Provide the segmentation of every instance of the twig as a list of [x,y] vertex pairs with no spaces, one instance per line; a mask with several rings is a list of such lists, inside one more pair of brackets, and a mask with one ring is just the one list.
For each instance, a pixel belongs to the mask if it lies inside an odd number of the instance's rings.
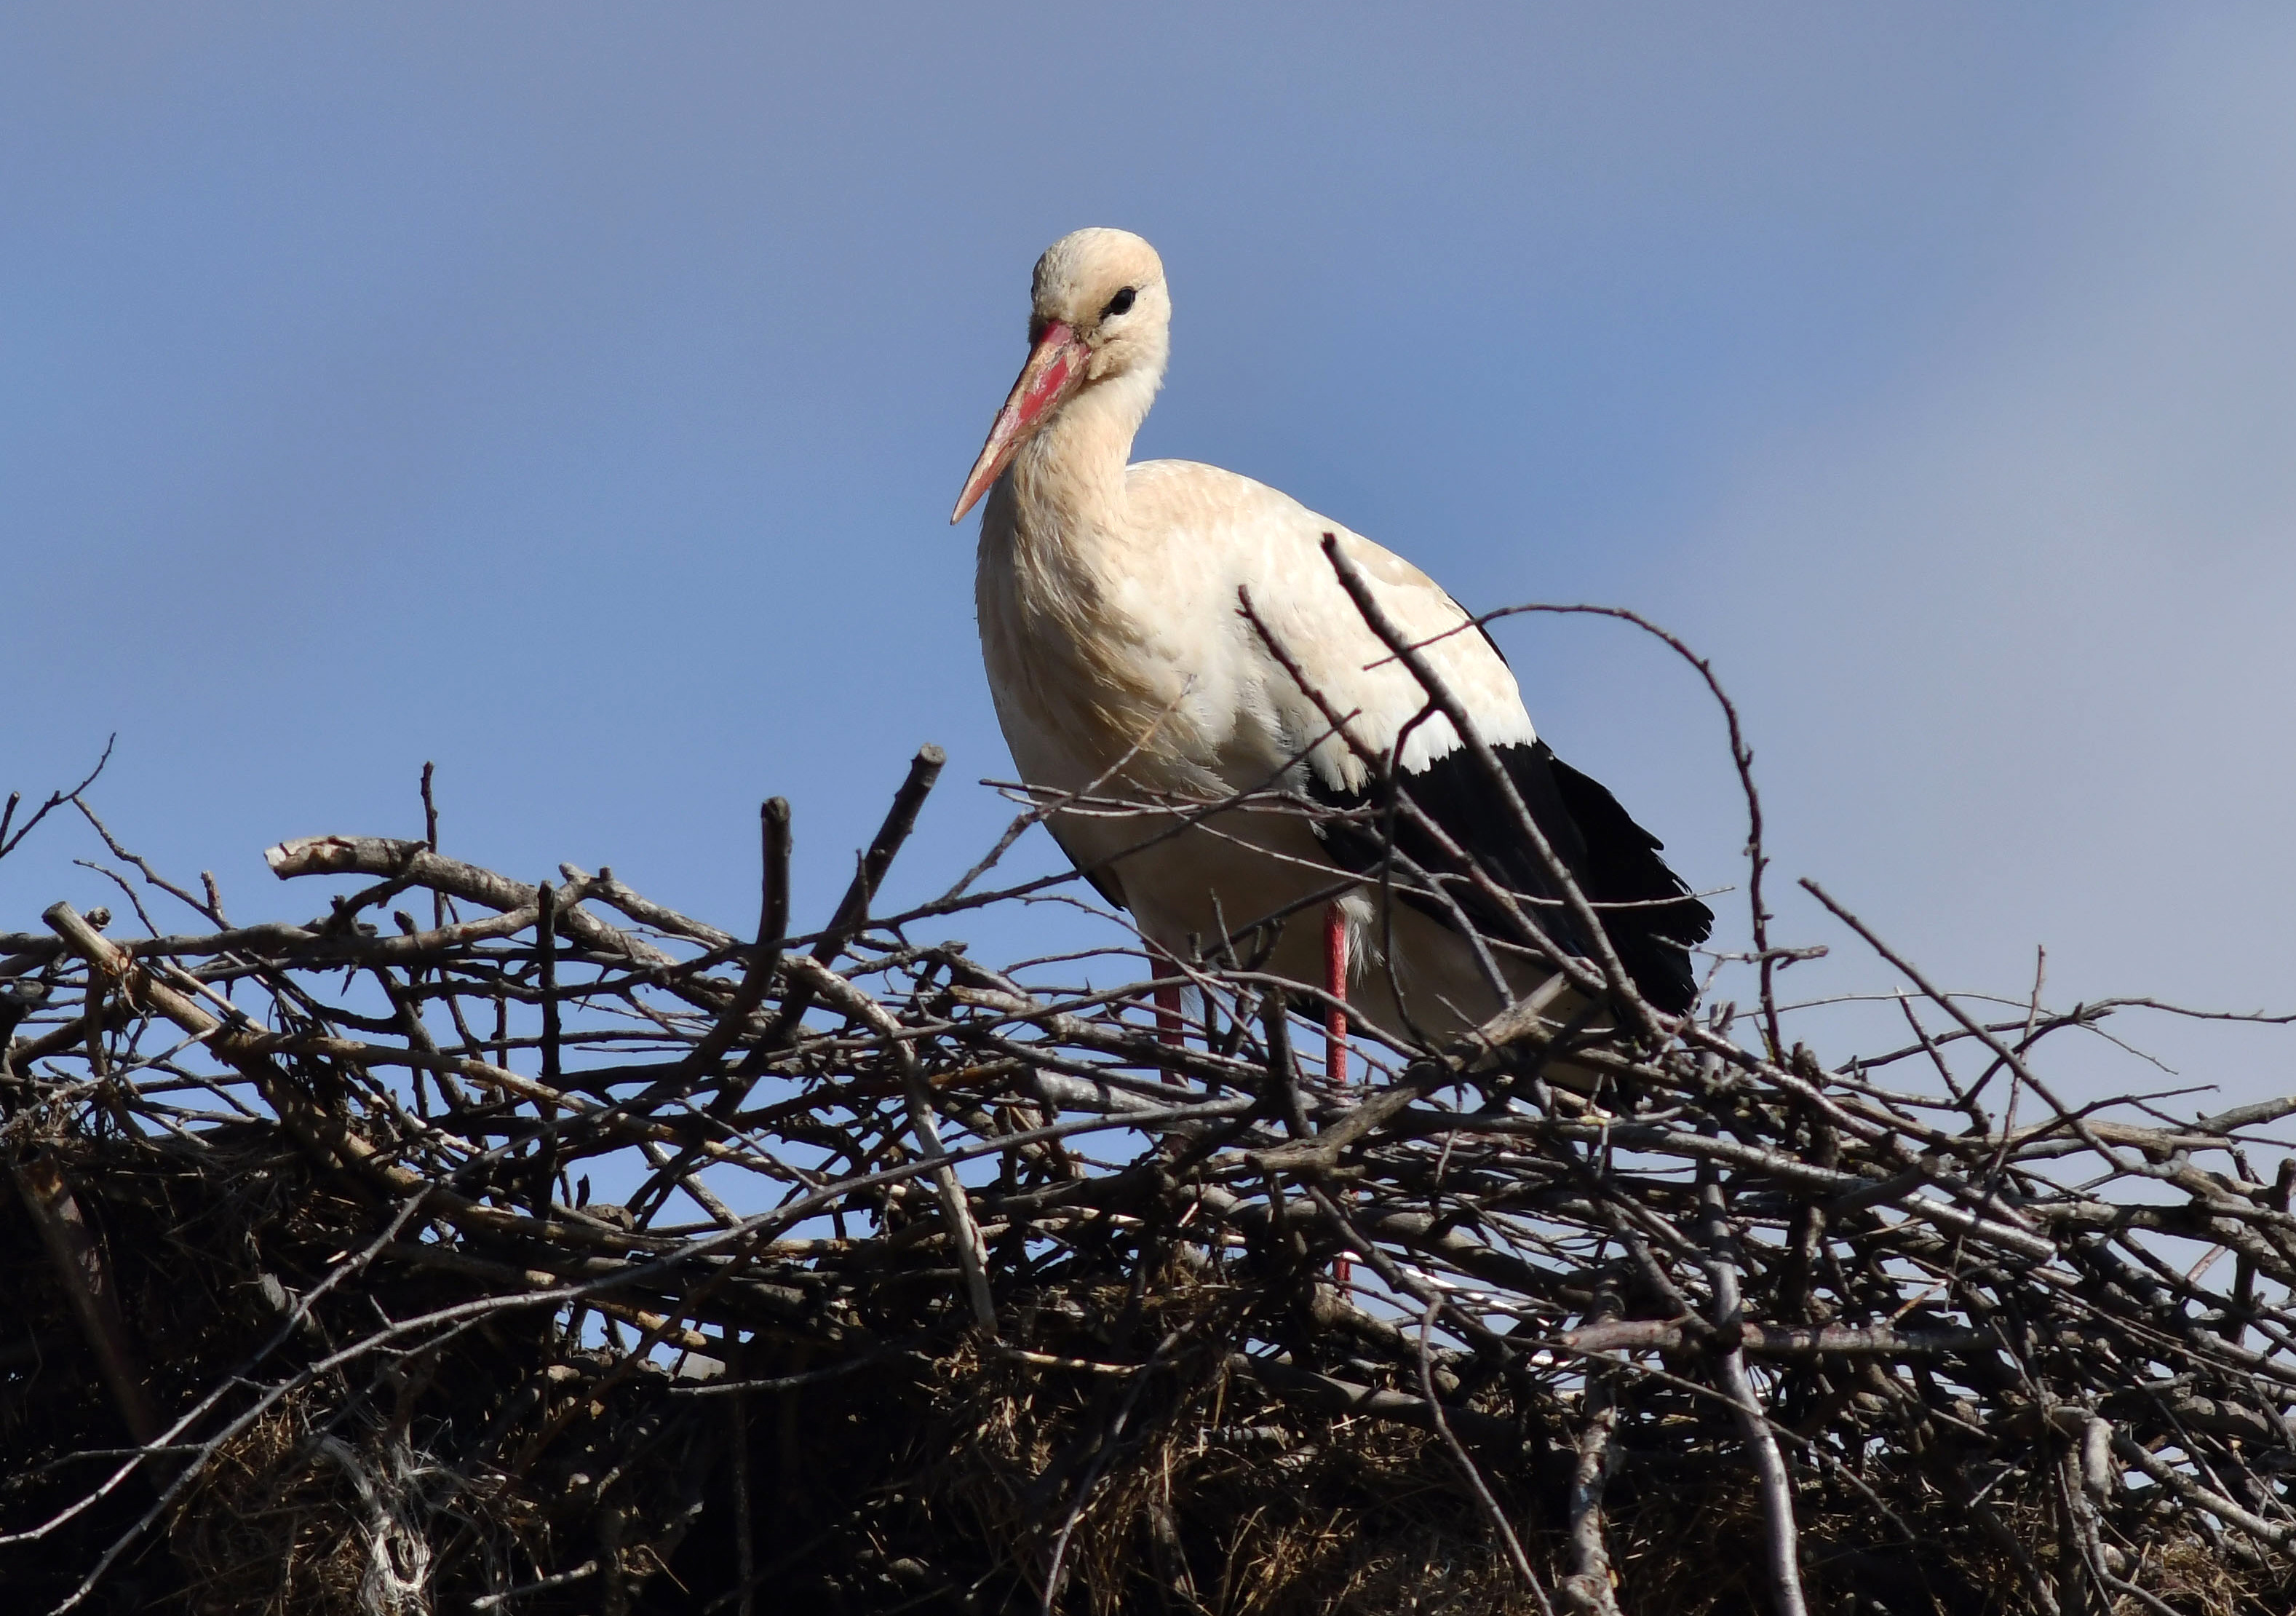
[[1431,1300],[1420,1317],[1417,1341],[1418,1374],[1430,1418],[1500,1538],[1516,1574],[1544,1616],[1554,1616],[1553,1603],[1532,1567],[1506,1513],[1491,1492],[1480,1470],[1447,1421],[1433,1382],[1429,1335],[1434,1321],[1444,1308],[1440,1299]]
[[31,816],[17,828],[12,839],[7,833],[21,799],[21,792],[12,792],[4,808],[0,808],[0,859],[11,854],[49,814],[67,801],[76,801],[102,773],[117,742],[117,733],[108,737],[103,751],[87,775],[69,791],[53,792]]
[[138,1444],[152,1445],[162,1428],[119,1302],[110,1265],[90,1229],[60,1165],[51,1155],[38,1154],[13,1161],[13,1179],[23,1205],[31,1215],[50,1260],[124,1424]]
[[1741,1437],[1755,1462],[1764,1506],[1768,1572],[1777,1616],[1808,1616],[1802,1588],[1792,1482],[1766,1412],[1748,1374],[1738,1339],[1742,1322],[1736,1258],[1717,1176],[1711,1163],[1701,1163],[1699,1195],[1706,1226],[1708,1276],[1713,1297],[1712,1322],[1718,1344],[1727,1343],[1715,1363],[1724,1391],[1736,1411]]
[[[1899,996],[1915,1041],[1878,1058],[1824,1061],[1791,1040],[1841,1037],[1833,1011],[1780,1005],[1739,1043],[1718,1015],[1666,1043],[1585,1030],[1604,984],[1585,958],[1447,1048],[1365,1018],[1356,1035],[1376,1085],[1341,1086],[1292,1050],[1294,1015],[1332,1009],[1312,985],[1270,974],[1224,913],[1184,977],[1207,1010],[1197,1046],[1168,1047],[1132,1011],[1138,938],[996,970],[873,895],[930,783],[929,756],[818,931],[798,935],[790,918],[787,819],[768,803],[760,818],[759,920],[753,936],[728,932],[633,890],[608,869],[530,886],[402,840],[334,837],[282,844],[281,874],[341,874],[370,883],[313,923],[116,941],[85,915],[53,907],[44,933],[0,933],[0,1128],[13,1161],[56,1147],[111,1235],[107,1285],[171,1300],[129,1309],[181,1413],[122,1449],[103,1399],[29,1407],[48,1454],[0,1498],[0,1578],[15,1554],[67,1568],[78,1604],[164,1522],[172,1545],[196,1545],[203,1522],[266,1529],[231,1492],[261,1429],[308,1432],[262,1483],[329,1501],[354,1578],[399,1587],[427,1555],[433,1602],[639,1598],[639,1583],[672,1560],[712,1585],[678,1593],[729,1609],[757,1589],[819,1586],[822,1600],[1117,1604],[1142,1539],[1155,1577],[1203,1602],[1249,1600],[1236,1567],[1305,1565],[1284,1596],[1309,1608],[1341,1596],[1275,1535],[1304,1498],[1341,1499],[1335,1541],[1430,1484],[1451,1500],[1414,1513],[1447,1598],[1531,1607],[1519,1583],[1603,1616],[1658,1598],[1684,1544],[1766,1563],[1824,1609],[1843,1592],[1843,1567],[1911,1564],[1919,1555],[1988,1580],[2012,1616],[2049,1616],[2101,1597],[2150,1610],[2188,1601],[2177,1576],[2219,1577],[2230,1609],[2272,1598],[2296,1532],[2279,1473],[2296,1449],[2296,1171],[2270,1126],[2296,1114],[2296,1100],[2188,1115],[2180,1093],[2112,1095],[2068,1109],[2046,1082],[2059,1029],[2094,1028],[2112,1000],[2055,1012],[2040,991],[1943,999],[1891,949],[1882,955],[1950,1013],[1941,1031]],[[1556,903],[1436,878],[1390,846],[1363,874],[1323,873],[1445,911],[1499,975]],[[1046,810],[1151,817],[1229,848],[1221,816],[1327,812],[1274,788],[1316,747],[1353,746],[1349,716],[1322,705],[1304,750],[1254,790],[1217,802],[1138,801],[1100,781]],[[677,1547],[730,1431],[750,1425],[734,1461],[751,1530],[685,1557]],[[1529,1454],[1570,1446],[1568,1531],[1540,1540],[1504,1511]],[[2027,1094],[2021,1117],[1997,1120],[1952,1068],[1981,1048]],[[0,1362],[33,1373],[79,1337],[0,1332]],[[28,1269],[27,1318],[67,1317],[66,1278]],[[1025,882],[931,909],[1067,900]],[[1391,816],[1356,816],[1455,852],[1398,799]],[[648,1358],[716,1358],[725,1378],[693,1380]],[[1407,1577],[1417,1538],[1365,1546]],[[1920,1093],[1882,1073],[1907,1058],[1937,1074]],[[965,1533],[918,1500],[964,1497]],[[682,1185],[700,1221],[671,1225],[662,1210]],[[405,893],[396,935],[364,923]],[[1334,1252],[1352,1254],[1344,1288],[1330,1284]]]

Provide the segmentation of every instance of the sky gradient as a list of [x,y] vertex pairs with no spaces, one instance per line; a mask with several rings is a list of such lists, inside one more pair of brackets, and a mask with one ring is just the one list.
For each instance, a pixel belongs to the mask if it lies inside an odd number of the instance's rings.
[[[1164,253],[1176,305],[1173,369],[1139,447],[1244,471],[1412,557],[1477,610],[1530,600],[1632,605],[1709,653],[1744,712],[1772,818],[1785,938],[1836,946],[1795,988],[1888,989],[1896,980],[1790,886],[1811,874],[1954,986],[2023,994],[2045,943],[2053,1001],[2140,992],[2236,1009],[2296,1005],[2290,794],[2296,779],[2296,19],[2283,6],[1464,6],[1426,16],[1376,7],[615,8],[599,6],[132,7],[31,4],[0,17],[0,787],[44,795],[120,737],[95,799],[122,838],[179,879],[212,867],[238,919],[308,914],[318,895],[276,890],[259,849],[299,833],[420,833],[416,775],[436,759],[447,850],[534,880],[568,858],[737,929],[754,913],[756,802],[777,792],[795,803],[801,916],[824,913],[917,743],[944,743],[952,767],[890,885],[897,898],[939,890],[990,840],[1009,809],[972,781],[1010,774],[981,676],[970,604],[973,526],[943,519],[1021,356],[1029,266],[1046,242],[1085,223],[1138,229]],[[1661,650],[1616,625],[1532,617],[1499,629],[1543,735],[1624,799],[1701,888],[1736,882],[1743,824],[1718,725],[1695,681]],[[47,901],[109,902],[85,829],[54,821],[0,866],[0,930],[31,929]],[[2289,1039],[2162,1026],[2139,1038],[2243,1097],[2289,1087]],[[996,957],[1068,945],[1082,923],[1047,910],[965,932]],[[1058,864],[1040,835],[1015,867]]]

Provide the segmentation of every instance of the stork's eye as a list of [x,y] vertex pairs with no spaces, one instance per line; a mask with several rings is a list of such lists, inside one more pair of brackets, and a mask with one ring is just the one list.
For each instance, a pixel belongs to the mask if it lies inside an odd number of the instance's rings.
[[1136,300],[1136,291],[1135,288],[1128,286],[1122,289],[1112,297],[1103,309],[1103,317],[1106,318],[1123,315],[1131,309]]

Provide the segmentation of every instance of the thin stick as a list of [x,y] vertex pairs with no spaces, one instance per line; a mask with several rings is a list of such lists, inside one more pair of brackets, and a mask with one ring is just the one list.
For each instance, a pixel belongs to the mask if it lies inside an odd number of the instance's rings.
[[[832,963],[866,923],[869,906],[891,861],[914,828],[918,814],[945,765],[947,754],[937,745],[928,744],[920,748],[875,837],[858,860],[856,874],[826,931],[812,950],[812,958],[824,965]],[[773,1027],[753,1046],[738,1075],[752,1079],[790,1036],[812,1002],[813,993],[802,980],[786,1000]]]
[[45,1153],[16,1161],[12,1174],[20,1201],[29,1212],[124,1424],[138,1445],[152,1444],[161,1430],[141,1363],[119,1304],[116,1281],[58,1162]]
[[4,858],[15,849],[48,815],[65,802],[77,800],[102,773],[116,744],[116,733],[108,738],[102,755],[87,775],[70,790],[52,792],[37,811],[9,837],[6,832],[20,800],[20,793],[12,792],[4,810],[0,812],[0,858]]
[[1586,1419],[1578,1443],[1569,1501],[1570,1535],[1572,1571],[1558,1589],[1572,1608],[1596,1616],[1623,1616],[1612,1586],[1613,1575],[1604,1538],[1603,1504],[1619,1409],[1611,1391],[1611,1374],[1590,1365],[1587,1372],[1583,1405]]
[[1499,1535],[1509,1561],[1543,1616],[1554,1616],[1554,1605],[1530,1563],[1506,1513],[1491,1491],[1472,1458],[1451,1428],[1436,1390],[1432,1374],[1430,1332],[1443,1306],[1439,1298],[1429,1301],[1420,1317],[1417,1339],[1417,1366],[1420,1382],[1429,1416],[1484,1513]]
[[[421,774],[420,791],[424,816],[424,845],[433,855],[439,851],[439,816],[434,793],[435,762],[425,760]],[[447,919],[447,900],[444,893],[434,889],[431,894],[434,928],[444,928]]]
[[1738,1337],[1742,1320],[1737,1264],[1717,1174],[1710,1161],[1700,1167],[1699,1202],[1706,1222],[1708,1276],[1713,1296],[1713,1325],[1718,1339],[1730,1343],[1717,1361],[1718,1377],[1735,1413],[1742,1440],[1755,1461],[1764,1509],[1767,1567],[1776,1616],[1808,1616],[1802,1591],[1792,1483],[1768,1419],[1748,1374]]
[[[791,805],[778,795],[760,805],[761,890],[758,931],[736,995],[682,1064],[681,1076],[702,1076],[712,1070],[761,1006],[780,970],[787,937],[790,903],[790,863],[792,849]],[[755,1073],[745,1079],[738,1076],[726,1084],[711,1110],[723,1116],[738,1109],[754,1085]]]
[[545,881],[538,885],[535,931],[537,952],[537,970],[543,1023],[542,1081],[554,1089],[561,1087],[562,1021],[557,991],[557,954],[558,891],[553,884]]

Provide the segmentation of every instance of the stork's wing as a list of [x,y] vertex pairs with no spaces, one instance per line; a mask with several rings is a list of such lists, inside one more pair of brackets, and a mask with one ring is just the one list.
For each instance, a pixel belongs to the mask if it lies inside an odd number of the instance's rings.
[[[1659,857],[1662,843],[1629,816],[1606,788],[1558,759],[1543,741],[1494,748],[1536,824],[1597,911],[1613,949],[1641,992],[1659,1009],[1679,1015],[1693,1005],[1697,990],[1688,951],[1710,936],[1714,916]],[[1516,822],[1497,786],[1467,750],[1459,746],[1420,769],[1399,772],[1395,783],[1496,882],[1529,901],[1522,906],[1563,947],[1583,956],[1589,944]],[[1385,856],[1380,822],[1391,820],[1396,849],[1440,882],[1474,925],[1494,938],[1507,939],[1513,932],[1493,903],[1474,890],[1460,860],[1444,851],[1437,839],[1406,817],[1382,813],[1316,825],[1326,850],[1342,867],[1367,874]],[[1388,807],[1375,783],[1356,793],[1335,791],[1316,779],[1309,790],[1333,808]],[[1406,900],[1451,924],[1456,922],[1448,906],[1428,895],[1406,893]]]

